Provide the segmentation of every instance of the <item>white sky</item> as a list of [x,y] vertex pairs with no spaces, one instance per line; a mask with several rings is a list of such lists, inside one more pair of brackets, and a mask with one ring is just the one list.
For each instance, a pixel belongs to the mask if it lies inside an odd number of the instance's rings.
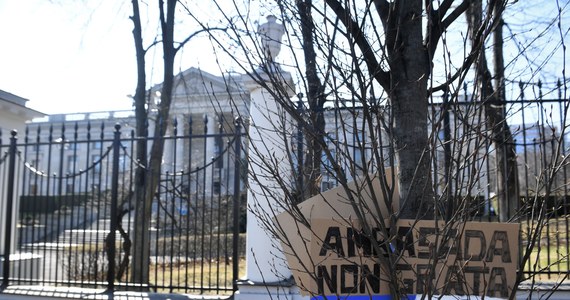
[[[131,100],[127,95],[134,93],[136,78],[135,53],[132,35],[132,23],[129,18],[132,9],[130,1],[104,0],[61,0],[57,1],[35,0],[0,0],[0,89],[30,99],[28,106],[47,114],[127,109],[131,109]],[[212,52],[205,46],[188,44],[192,51],[182,52],[178,61],[178,71],[191,67],[199,67],[211,73],[219,73]],[[526,3],[524,11],[514,11],[507,21],[512,28],[528,27],[527,19],[542,18],[545,23],[556,15],[555,0],[551,0],[550,7]],[[540,57],[547,56],[539,50],[546,48],[558,35],[556,31],[551,33],[555,38],[545,38],[543,43],[530,51]],[[565,64],[558,61],[558,65],[549,68],[548,79],[560,76]],[[200,4],[201,15],[209,14],[210,9]],[[147,56],[147,62],[151,63],[153,56],[151,52]],[[151,79],[156,83],[159,77],[155,71],[155,77]],[[142,24],[148,28],[157,27],[152,24]],[[526,61],[536,61],[535,57],[529,57]],[[533,78],[526,75],[529,80],[537,80],[539,76]],[[561,24],[566,31],[569,24]],[[153,58],[159,61],[160,53]],[[566,5],[566,1],[560,1],[561,5]],[[522,74],[511,75],[520,78]],[[528,32],[531,37],[536,32]]]
[[0,0],[0,36],[1,40],[0,55],[0,89],[28,99],[28,106],[45,113],[66,113],[70,112],[127,109],[131,107],[131,101],[126,95],[133,93],[136,73],[133,42],[131,32],[132,26],[127,14],[131,2],[123,1],[66,1],[61,4],[43,0],[32,0],[20,1]]
[[[132,109],[132,100],[128,95],[134,94],[136,83],[136,60],[132,32],[133,24],[129,17],[132,13],[131,1],[101,0],[0,0],[0,78],[0,89],[28,99],[28,107],[48,114]],[[217,75],[221,72],[208,39],[202,34],[191,40],[177,56],[175,74],[193,66]],[[141,15],[146,47],[150,44],[158,27],[158,17],[147,14],[145,1],[141,1]],[[152,50],[146,54],[148,87],[161,81],[160,67],[152,69],[152,64],[159,65],[161,58],[161,52]],[[209,20],[209,25],[218,26],[219,19],[211,14],[219,9],[209,2],[190,2],[193,12]],[[197,26],[184,22],[179,18],[176,28],[184,28],[175,34],[183,38],[196,30]],[[223,11],[235,11],[231,1],[217,1]],[[155,0],[148,2],[151,14],[157,10]],[[256,12],[256,18],[265,20],[264,13]],[[147,23],[147,19],[157,23]],[[257,3],[263,7],[267,4]]]

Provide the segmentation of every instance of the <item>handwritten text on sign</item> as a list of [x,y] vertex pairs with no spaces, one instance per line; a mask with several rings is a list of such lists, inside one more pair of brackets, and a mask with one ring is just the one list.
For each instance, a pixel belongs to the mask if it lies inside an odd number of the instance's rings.
[[[514,286],[518,257],[518,224],[508,224],[470,222],[456,225],[452,228],[445,228],[443,223],[436,224],[432,221],[423,221],[401,220],[397,225],[397,238],[388,242],[379,230],[374,230],[371,238],[355,227],[339,226],[338,222],[322,220],[316,220],[313,224],[314,238],[320,242],[314,243],[311,252],[311,256],[321,262],[315,266],[316,286],[312,291],[322,295],[354,295],[389,294],[389,289],[387,273],[388,269],[380,261],[391,254],[402,255],[397,263],[396,268],[406,294],[424,294],[429,288],[437,294],[444,295],[483,295],[506,298]],[[381,247],[374,247],[374,243]]]

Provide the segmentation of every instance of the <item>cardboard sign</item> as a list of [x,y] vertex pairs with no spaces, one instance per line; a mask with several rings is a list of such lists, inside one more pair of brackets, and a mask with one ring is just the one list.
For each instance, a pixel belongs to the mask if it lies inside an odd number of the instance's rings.
[[[360,295],[389,294],[390,290],[388,274],[397,274],[403,295],[427,294],[429,288],[430,292],[439,295],[484,295],[492,297],[508,297],[514,287],[518,260],[518,224],[507,224],[472,222],[447,226],[443,222],[404,220],[399,221],[396,226],[397,237],[390,242],[378,229],[372,229],[374,242],[368,235],[362,233],[362,228],[343,226],[334,221],[321,219],[310,222],[314,233],[311,245],[311,257],[315,263],[315,279],[307,289],[311,294],[326,295]],[[389,267],[390,255],[393,260],[393,267]]]
[[[429,290],[436,295],[484,295],[492,297],[507,297],[514,287],[518,262],[519,224],[471,222],[447,225],[443,222],[407,220],[399,220],[394,226],[380,216],[388,216],[388,210],[382,195],[380,178],[373,180],[372,185],[352,182],[348,189],[358,189],[358,203],[351,203],[345,189],[337,188],[307,200],[298,206],[300,216],[294,217],[289,213],[281,213],[275,220],[282,230],[282,245],[288,264],[303,295],[350,296],[388,295],[390,291],[389,274],[396,274],[403,293],[409,295],[424,294]],[[391,227],[396,235],[391,241],[384,235],[382,228]],[[393,187],[394,195],[398,195],[397,188],[389,179],[387,184]],[[361,218],[366,220],[368,235],[360,222]],[[391,206],[397,207],[398,203],[394,201]]]
[[[387,169],[384,178],[373,178],[372,185],[362,181],[356,181],[349,183],[347,189],[339,187],[326,191],[321,194],[306,200],[297,206],[299,215],[295,216],[288,212],[281,213],[275,218],[275,222],[282,232],[280,239],[284,253],[297,284],[300,288],[303,295],[316,294],[311,289],[316,280],[314,272],[317,261],[313,260],[310,253],[311,245],[318,239],[313,239],[312,228],[316,227],[310,224],[319,220],[336,220],[345,224],[350,224],[350,219],[358,215],[363,215],[372,222],[380,215],[388,215],[389,211],[384,200],[376,202],[372,199],[384,199],[383,191],[392,190],[392,195],[398,195],[398,187],[393,183],[391,169]],[[351,203],[347,190],[354,196],[358,195],[357,203]],[[399,203],[395,201],[391,207],[398,207]],[[355,208],[359,208],[359,212],[355,212]]]

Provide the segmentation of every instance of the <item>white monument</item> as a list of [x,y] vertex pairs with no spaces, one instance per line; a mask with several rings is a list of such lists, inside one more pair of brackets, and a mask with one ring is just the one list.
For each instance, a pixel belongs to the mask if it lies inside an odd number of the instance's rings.
[[267,18],[267,23],[261,24],[258,29],[258,34],[260,35],[262,48],[266,59],[271,62],[274,62],[274,60],[278,55],[280,51],[281,45],[281,41],[282,37],[285,32],[284,26],[276,22],[277,18],[270,14]]
[[286,263],[278,239],[270,235],[265,228],[264,223],[269,222],[278,210],[277,199],[284,199],[283,189],[274,178],[276,172],[286,177],[291,175],[285,143],[292,137],[291,120],[275,98],[279,97],[286,101],[295,94],[291,75],[287,72],[283,71],[275,60],[280,51],[282,37],[285,31],[282,24],[277,23],[275,16],[267,16],[268,22],[260,25],[258,30],[261,40],[264,62],[254,73],[243,81],[250,92],[250,122],[248,135],[249,139],[249,177],[246,256],[246,275],[239,285],[239,291],[235,294],[236,299],[290,299],[300,297],[290,279],[291,273]]

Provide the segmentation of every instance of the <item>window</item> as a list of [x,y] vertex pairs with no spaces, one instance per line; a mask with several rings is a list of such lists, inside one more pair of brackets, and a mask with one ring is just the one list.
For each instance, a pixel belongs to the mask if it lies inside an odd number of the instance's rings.
[[361,166],[363,157],[363,150],[361,146],[355,145],[354,148],[353,157],[354,155],[354,162],[356,166]]
[[221,192],[221,183],[218,181],[214,181],[213,184],[213,193],[218,194],[222,193]]
[[37,190],[37,185],[35,184],[30,184],[29,187],[29,195],[35,195],[33,196],[37,195],[38,191]]
[[323,148],[322,156],[321,160],[322,164],[321,163],[322,169],[323,176],[329,177],[330,176],[334,166],[337,162],[337,151],[335,141],[336,143],[336,137],[334,133],[328,133],[326,140],[326,147]]
[[73,173],[76,171],[77,163],[77,157],[74,155],[69,155],[67,158],[67,172],[69,173]]
[[101,173],[101,166],[102,162],[100,161],[101,157],[100,155],[92,155],[92,158],[91,163],[94,164],[93,169],[94,174],[97,175]]
[[333,188],[336,186],[334,181],[323,181],[321,185],[321,191],[323,192]]
[[92,148],[95,149],[102,149],[102,142],[100,141],[96,141],[92,143]]
[[224,145],[222,137],[220,135],[216,135],[215,139],[214,148],[214,157],[216,160],[216,167],[219,168],[223,168],[224,164],[224,161],[223,157],[221,157]]
[[120,155],[119,158],[119,164],[118,169],[119,167],[119,172],[123,172],[127,171],[129,166],[128,165],[128,161],[126,156],[124,155]]
[[66,144],[66,149],[71,150],[79,150],[79,143],[75,142],[70,143]]
[[32,167],[36,169],[38,169],[39,165],[39,161],[35,159],[33,159],[30,164],[31,166]]
[[353,136],[353,145],[352,143],[353,149],[352,148],[353,152],[352,154],[354,163],[358,168],[356,169],[359,169],[363,167],[362,163],[366,158],[366,141],[364,132],[360,131],[357,133],[358,134]]

